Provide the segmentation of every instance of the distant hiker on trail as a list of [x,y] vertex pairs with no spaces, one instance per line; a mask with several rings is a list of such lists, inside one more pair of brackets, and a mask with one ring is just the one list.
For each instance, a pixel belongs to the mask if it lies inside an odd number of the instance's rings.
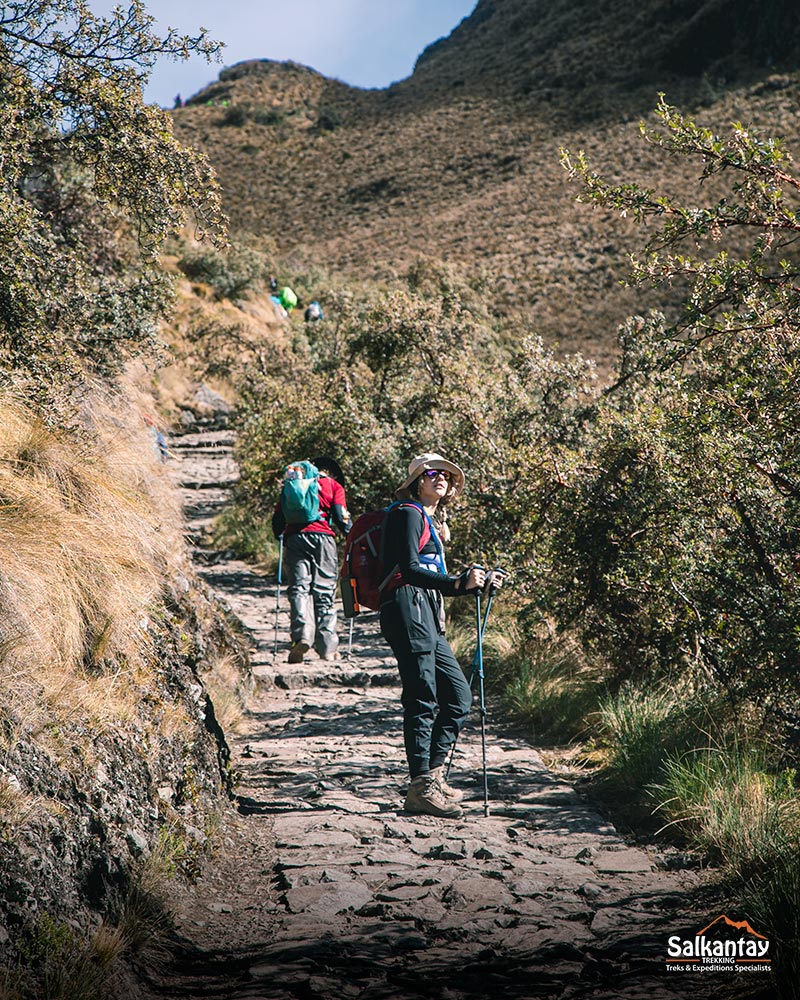
[[297,306],[298,302],[297,296],[293,290],[287,286],[283,286],[280,290],[278,297],[281,304],[289,314]]
[[306,323],[319,321],[324,319],[323,311],[318,301],[317,300],[313,300],[306,309],[304,315],[304,319]]
[[274,294],[278,292],[278,283],[276,278],[274,275],[270,275],[268,280],[270,292]]
[[[351,519],[347,510],[342,469],[335,460],[327,456],[319,456],[310,463],[297,463],[310,480],[308,492],[312,497],[312,504],[296,514],[286,497],[286,484],[272,518],[272,529],[276,539],[282,535],[288,584],[287,593],[289,602],[291,647],[287,662],[299,664],[312,646],[323,660],[332,660],[338,657],[337,613],[335,599],[338,571],[338,557],[333,524],[345,534],[351,529]],[[289,466],[287,477],[290,483],[293,466]]]
[[174,99],[174,109],[178,109],[184,107],[184,102],[180,93],[178,93]]
[[458,575],[448,575],[441,542],[450,540],[445,515],[447,504],[460,494],[466,482],[460,467],[433,452],[416,456],[409,465],[407,477],[395,493],[402,502],[389,510],[383,530],[383,566],[395,568],[395,575],[383,589],[380,609],[381,631],[396,656],[402,683],[402,703],[404,711],[404,742],[411,780],[404,807],[408,812],[455,818],[461,815],[461,793],[445,783],[444,764],[473,702],[470,688],[445,636],[443,596],[474,595],[488,583],[486,570],[474,565]]
[[165,436],[157,427],[151,414],[147,413],[143,415],[144,421],[149,430],[152,446],[157,458],[164,463],[168,461],[169,455],[167,443]]

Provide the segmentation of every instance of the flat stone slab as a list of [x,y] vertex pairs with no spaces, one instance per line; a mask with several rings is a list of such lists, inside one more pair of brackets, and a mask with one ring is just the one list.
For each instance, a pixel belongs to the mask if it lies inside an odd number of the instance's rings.
[[286,907],[292,913],[307,913],[335,915],[345,911],[358,909],[372,899],[372,894],[369,888],[360,881],[345,881],[327,882],[302,886],[286,891]]
[[358,838],[349,833],[331,830],[318,830],[298,837],[276,839],[276,848],[295,848],[305,850],[312,848],[332,849],[338,847],[354,847],[358,842]]
[[600,852],[591,860],[595,869],[600,872],[619,873],[650,872],[654,867],[652,861],[644,852],[634,849],[626,849],[617,851],[606,851]]

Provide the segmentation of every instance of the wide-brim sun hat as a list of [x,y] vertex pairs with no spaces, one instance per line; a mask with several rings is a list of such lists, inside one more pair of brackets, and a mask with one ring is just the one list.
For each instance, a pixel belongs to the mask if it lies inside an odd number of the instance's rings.
[[450,486],[453,495],[457,495],[463,490],[465,483],[465,476],[463,471],[455,464],[436,453],[425,453],[413,458],[408,467],[408,475],[406,479],[397,489],[397,493],[407,490],[415,480],[427,470],[436,469],[450,472],[452,476]]

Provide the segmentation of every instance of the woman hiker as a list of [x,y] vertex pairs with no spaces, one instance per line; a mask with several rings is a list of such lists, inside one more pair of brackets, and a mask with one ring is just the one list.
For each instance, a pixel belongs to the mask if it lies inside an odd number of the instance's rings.
[[[407,478],[396,492],[402,503],[389,509],[383,531],[383,566],[394,568],[392,577],[384,587],[380,613],[382,633],[394,652],[401,676],[404,717],[404,740],[411,780],[404,807],[407,811],[443,817],[460,817],[462,794],[445,783],[444,762],[468,714],[472,699],[470,688],[444,634],[443,596],[474,595],[488,583],[484,569],[474,565],[459,575],[448,575],[441,542],[449,540],[445,508],[464,488],[465,476],[458,466],[433,452],[416,456],[409,465]],[[501,586],[501,579],[492,580],[493,586]]]

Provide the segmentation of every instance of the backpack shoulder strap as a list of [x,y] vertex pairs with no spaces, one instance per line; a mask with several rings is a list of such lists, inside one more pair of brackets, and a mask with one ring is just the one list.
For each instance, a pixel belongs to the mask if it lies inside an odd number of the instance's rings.
[[406,507],[413,508],[419,511],[423,518],[423,531],[420,540],[419,547],[421,551],[431,537],[433,537],[437,546],[437,550],[441,554],[438,540],[430,518],[422,506],[422,505],[413,501],[397,501],[386,508],[387,512],[392,509],[398,507]]
[[414,507],[420,512],[424,520],[423,531],[420,539],[419,550],[422,551],[428,540],[432,538],[436,547],[437,555],[439,564],[446,573],[444,555],[439,537],[432,520],[425,510],[422,505],[413,501],[398,501],[385,509],[390,510],[395,507],[401,506]]

